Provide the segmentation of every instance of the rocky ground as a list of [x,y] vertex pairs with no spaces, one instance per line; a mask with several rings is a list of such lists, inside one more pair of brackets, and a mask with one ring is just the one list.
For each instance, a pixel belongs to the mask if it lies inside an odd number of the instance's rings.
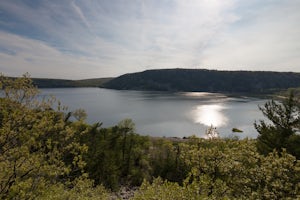
[[134,194],[138,189],[138,187],[121,187],[119,191],[112,194],[111,196],[111,200],[128,200],[134,196]]

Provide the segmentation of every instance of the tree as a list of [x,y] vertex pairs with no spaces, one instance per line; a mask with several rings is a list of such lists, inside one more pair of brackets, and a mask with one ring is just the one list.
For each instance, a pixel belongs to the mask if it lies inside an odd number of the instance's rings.
[[33,85],[31,80],[27,74],[21,78],[11,79],[0,75],[0,88],[3,92],[3,96],[0,99],[0,199],[32,199],[40,197],[47,199],[54,199],[48,191],[52,191],[61,190],[72,193],[71,189],[77,190],[76,187],[83,188],[91,188],[92,183],[87,180],[83,170],[85,163],[82,158],[82,154],[87,151],[87,147],[77,141],[77,134],[85,134],[86,129],[78,129],[82,127],[83,121],[72,122],[67,120],[68,116],[63,112],[63,107],[59,104],[54,109],[53,99],[39,101],[37,97],[38,91]]
[[181,157],[189,168],[189,173],[182,186],[176,182],[163,181],[161,178],[154,179],[151,184],[145,181],[136,193],[133,199],[224,199],[298,199],[300,194],[300,162],[284,150],[279,154],[275,151],[265,156],[258,153],[255,146],[255,140],[243,139],[245,140],[219,139],[208,140],[206,139],[193,138],[192,142],[184,142],[180,144],[182,149]]
[[275,149],[279,152],[281,152],[283,148],[287,149],[288,153],[293,153],[299,160],[300,156],[300,152],[299,147],[297,147],[300,142],[299,132],[300,128],[300,113],[299,98],[294,97],[292,91],[287,99],[286,97],[282,102],[272,100],[265,103],[264,107],[258,107],[262,112],[264,116],[266,116],[271,123],[267,123],[261,119],[258,124],[256,121],[254,125],[259,134],[257,141],[257,147],[259,152],[266,155],[271,152]]
[[93,179],[96,184],[103,184],[108,188],[114,191],[117,191],[121,185],[132,185],[136,186],[141,184],[144,179],[150,179],[150,172],[151,172],[149,164],[149,138],[146,136],[141,136],[135,133],[134,132],[134,123],[129,119],[125,119],[118,124],[118,125],[111,128],[101,128],[101,124],[98,123],[93,125],[88,128],[87,134],[82,136],[81,141],[84,144],[88,146],[88,151],[83,158],[87,161],[86,169],[89,174],[89,178]]

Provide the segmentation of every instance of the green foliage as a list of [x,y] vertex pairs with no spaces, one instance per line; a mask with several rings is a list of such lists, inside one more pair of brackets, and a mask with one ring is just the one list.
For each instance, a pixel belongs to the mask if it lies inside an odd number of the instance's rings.
[[299,130],[300,132],[300,109],[299,98],[294,97],[292,92],[289,97],[285,99],[280,103],[273,100],[266,103],[264,107],[260,107],[260,109],[265,116],[270,120],[271,124],[266,123],[265,121],[261,120],[260,123],[255,123],[255,127],[259,134],[257,141],[257,148],[260,153],[267,154],[275,149],[280,152],[284,148],[290,153],[294,154],[299,160],[300,156],[300,153],[298,144],[300,143]]
[[154,177],[161,177],[170,181],[174,181],[180,183],[186,178],[189,169],[180,157],[181,151],[179,143],[164,139],[150,139],[146,136],[141,136],[134,133],[134,125],[132,121],[128,119],[125,119],[116,126],[111,128],[101,128],[101,124],[98,123],[88,127],[87,133],[80,138],[81,143],[88,146],[88,151],[84,158],[87,164],[85,168],[88,173],[90,178],[94,180],[96,184],[102,184],[115,191],[118,190],[121,185],[138,186],[142,183],[144,179],[150,180]]
[[204,196],[200,195],[198,192],[198,188],[191,184],[187,186],[181,186],[177,183],[166,181],[164,181],[160,178],[155,179],[151,185],[149,182],[145,181],[143,183],[132,199],[135,200],[142,200],[146,199],[159,200],[196,200],[205,199]]
[[280,155],[275,151],[266,156],[259,155],[256,149],[255,140],[237,140],[211,139],[209,140],[194,138],[189,142],[180,144],[182,149],[181,157],[191,169],[189,175],[182,186],[177,184],[159,179],[154,180],[152,184],[144,182],[140,189],[135,195],[134,199],[296,199],[300,197],[300,163],[291,155],[284,151]]
[[24,74],[22,78],[16,79],[7,78],[1,74],[0,75],[0,88],[4,93],[4,98],[1,99],[4,100],[9,100],[17,103],[29,105],[34,103],[31,101],[35,98],[38,93],[38,92],[37,88],[33,86],[32,81],[29,77],[29,74]]
[[153,138],[151,141],[150,161],[150,165],[153,171],[152,176],[156,177],[160,177],[166,180],[179,183],[182,184],[183,181],[186,177],[188,173],[189,169],[188,167],[181,158],[180,156],[182,152],[181,146],[180,146],[178,142],[175,142],[168,139],[158,138]]
[[[273,124],[268,124],[263,121],[255,125],[260,134],[257,140],[222,139],[218,137],[210,137],[206,139],[191,137],[184,140],[175,140],[171,138],[151,138],[136,134],[134,123],[129,119],[122,120],[117,126],[109,128],[102,128],[100,123],[89,125],[84,122],[86,115],[82,109],[67,113],[63,107],[53,99],[39,101],[35,100],[38,92],[27,75],[20,79],[9,79],[0,75],[0,88],[3,92],[0,101],[0,199],[107,199],[111,198],[102,185],[112,190],[117,190],[121,186],[140,186],[133,199],[295,199],[300,198],[300,162],[295,156],[300,156],[299,113],[299,100],[291,96],[282,103],[272,101],[267,103],[261,110],[270,120]],[[208,136],[213,136],[212,132]]]
[[76,138],[78,134],[85,134],[86,129],[78,130],[82,125],[83,121],[71,122],[67,120],[62,107],[58,103],[56,112],[53,108],[53,99],[38,101],[35,99],[38,92],[27,75],[19,79],[9,79],[1,75],[0,78],[0,88],[3,92],[3,97],[0,98],[0,198],[8,199],[31,199],[41,195],[50,188],[61,188],[65,184],[69,185],[69,188],[76,187],[76,182],[84,173],[83,169],[86,163],[82,160],[82,154],[87,151],[87,147],[79,143]]
[[284,98],[288,96],[292,93],[293,93],[296,98],[300,98],[300,87],[296,87],[298,88],[289,88],[286,90],[281,91],[276,94],[278,96],[276,97],[283,98]]
[[74,183],[71,186],[71,187],[65,184],[59,183],[58,183],[49,187],[38,196],[37,199],[44,200],[60,200],[64,199],[81,200],[96,200],[100,199],[103,200],[110,199],[109,195],[104,187],[100,185],[95,187],[92,181],[84,178],[79,178],[72,182]]
[[144,178],[150,179],[150,172],[151,172],[148,159],[149,143],[148,137],[144,136],[140,136],[134,133],[134,125],[132,121],[127,118],[119,123],[119,125],[111,128],[100,128],[101,124],[95,124],[89,128],[88,133],[81,138],[81,142],[89,147],[88,153],[86,154],[85,159],[87,163],[86,169],[89,174],[89,177],[94,180],[96,184],[102,183],[107,187],[113,190],[117,190],[122,185],[140,185]]

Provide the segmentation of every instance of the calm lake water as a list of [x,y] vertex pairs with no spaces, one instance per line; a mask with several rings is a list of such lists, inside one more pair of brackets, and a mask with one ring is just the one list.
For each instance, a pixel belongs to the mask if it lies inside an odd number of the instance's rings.
[[[64,105],[68,106],[69,112],[82,107],[87,112],[88,116],[87,120],[89,123],[102,122],[104,127],[114,126],[120,121],[126,118],[132,119],[136,125],[136,129],[137,133],[144,135],[174,137],[181,137],[193,135],[204,138],[206,129],[212,125],[216,127],[221,136],[225,137],[232,136],[237,136],[241,138],[248,137],[256,137],[257,133],[253,126],[254,120],[264,119],[257,105],[263,105],[267,100],[248,97],[230,97],[222,94],[190,92],[182,93],[153,92],[137,91],[123,91],[95,88],[63,88],[61,89],[42,89],[41,96],[54,95]],[[232,133],[232,128],[237,128],[243,131],[243,133]]]

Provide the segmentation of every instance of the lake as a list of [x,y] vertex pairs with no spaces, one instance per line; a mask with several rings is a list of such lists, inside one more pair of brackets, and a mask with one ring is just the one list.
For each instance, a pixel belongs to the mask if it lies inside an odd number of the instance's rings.
[[[115,125],[120,121],[126,118],[132,119],[136,125],[136,132],[143,135],[174,137],[181,137],[195,135],[199,137],[205,137],[206,130],[212,125],[215,126],[221,137],[228,137],[237,136],[241,138],[249,137],[254,138],[258,135],[253,125],[254,122],[264,118],[261,112],[258,108],[258,105],[263,106],[266,100],[251,97],[239,96],[227,96],[223,94],[196,92],[183,92],[179,93],[161,92],[137,91],[123,91],[95,88],[58,88],[53,89],[41,89],[41,96],[54,95],[64,105],[68,106],[68,110],[71,111],[80,108],[84,109],[88,114],[87,123],[103,122],[103,127],[107,127]],[[233,133],[231,128],[237,128],[243,131],[243,133]]]

